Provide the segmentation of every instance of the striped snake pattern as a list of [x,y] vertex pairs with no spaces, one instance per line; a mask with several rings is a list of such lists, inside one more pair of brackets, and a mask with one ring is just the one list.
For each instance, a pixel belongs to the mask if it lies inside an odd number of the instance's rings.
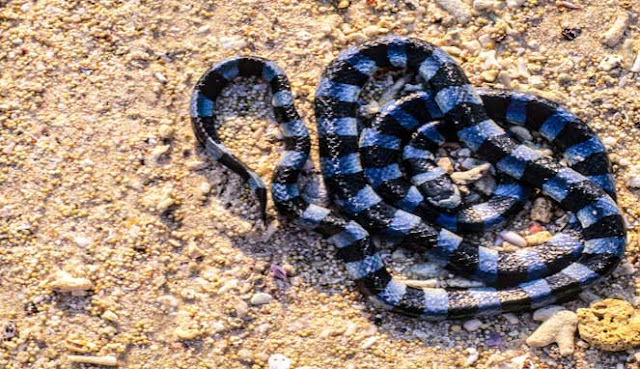
[[[194,133],[209,155],[246,180],[260,201],[262,216],[266,218],[266,188],[260,178],[222,145],[215,130],[215,103],[222,90],[237,76],[258,76],[270,86],[274,113],[283,137],[284,151],[272,178],[271,193],[277,212],[304,228],[318,232],[337,248],[337,256],[346,263],[346,270],[362,292],[377,305],[396,312],[429,320],[452,319],[525,310],[567,300],[613,271],[625,253],[626,233],[623,218],[616,204],[615,186],[605,148],[593,131],[568,110],[545,99],[524,93],[474,88],[455,61],[441,49],[419,39],[394,37],[366,43],[342,52],[325,70],[314,97],[322,174],[337,211],[309,202],[299,184],[300,174],[309,158],[310,138],[305,124],[297,113],[286,74],[273,62],[255,57],[241,57],[225,60],[207,71],[194,87],[190,109]],[[567,225],[544,244],[507,253],[477,245],[457,233],[489,231],[503,225],[520,210],[534,187],[572,214]],[[484,282],[484,288],[415,288],[390,274],[372,240],[372,234],[389,242],[421,251],[457,274]],[[498,184],[486,202],[466,205],[448,174],[434,163],[435,153],[444,142],[457,139],[475,152],[476,156],[492,164],[499,173]],[[424,89],[388,104],[366,125],[359,116],[361,90],[375,72],[392,68],[418,73]],[[538,152],[508,133],[513,124],[537,132],[563,154],[568,166]]]

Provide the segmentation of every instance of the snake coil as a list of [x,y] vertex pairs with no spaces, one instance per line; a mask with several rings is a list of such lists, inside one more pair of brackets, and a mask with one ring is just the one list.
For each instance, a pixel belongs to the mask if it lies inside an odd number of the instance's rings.
[[[214,127],[216,99],[227,85],[237,76],[258,76],[268,83],[273,93],[272,105],[283,139],[285,149],[272,177],[271,193],[278,212],[304,228],[318,232],[337,248],[337,256],[346,263],[347,272],[365,295],[378,304],[393,311],[430,320],[476,316],[531,309],[570,298],[613,271],[625,253],[626,229],[616,202],[615,188],[605,147],[590,128],[569,111],[545,99],[524,93],[474,88],[454,60],[440,48],[419,39],[393,37],[363,44],[342,52],[324,71],[314,98],[323,178],[339,212],[308,202],[298,184],[300,174],[309,157],[310,139],[305,123],[298,116],[285,72],[272,62],[256,57],[232,58],[219,63],[204,74],[194,88],[190,110],[194,132],[210,156],[246,180],[259,199],[264,218],[266,209],[266,189],[261,179],[221,144]],[[554,200],[565,210],[574,214],[565,228],[544,244],[506,253],[472,243],[454,232],[487,231],[502,225],[521,208],[533,187]],[[461,289],[415,288],[390,275],[371,239],[372,234],[422,251],[456,273],[482,281],[487,287]],[[480,158],[492,164],[500,174],[499,184],[485,203],[465,205],[448,175],[434,163],[434,153],[444,141],[457,138]],[[376,71],[390,67],[419,73],[423,90],[385,105],[369,125],[363,125],[358,116],[360,92]],[[514,139],[503,126],[520,125],[538,133],[564,154],[568,167]]]

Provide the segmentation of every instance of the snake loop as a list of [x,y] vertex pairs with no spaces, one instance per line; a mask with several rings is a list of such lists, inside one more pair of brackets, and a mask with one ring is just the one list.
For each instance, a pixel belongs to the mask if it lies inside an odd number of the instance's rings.
[[[273,94],[272,106],[283,137],[284,151],[273,175],[271,193],[278,212],[306,229],[317,231],[335,245],[348,273],[367,297],[381,306],[400,313],[432,320],[475,316],[530,309],[565,300],[612,272],[624,255],[626,231],[621,214],[615,202],[615,188],[605,148],[593,131],[573,114],[554,103],[530,94],[474,88],[454,60],[439,48],[418,39],[392,37],[364,44],[341,53],[325,70],[315,96],[315,113],[318,130],[322,174],[339,213],[307,201],[298,184],[300,173],[309,158],[310,140],[306,126],[297,113],[286,74],[274,63],[254,56],[228,59],[208,70],[195,86],[190,107],[194,133],[211,156],[244,178],[257,195],[265,218],[266,190],[261,179],[221,144],[215,129],[215,101],[224,87],[237,76],[258,76],[267,82]],[[521,208],[533,187],[554,200],[565,210],[574,214],[567,226],[544,244],[509,253],[474,244],[454,232],[486,231],[502,225]],[[372,243],[371,234],[424,251],[454,272],[482,281],[487,287],[462,289],[420,288],[409,286],[386,270],[382,256]],[[484,204],[464,205],[450,177],[434,163],[434,152],[443,142],[456,138],[499,171],[499,184]],[[385,105],[369,127],[361,127],[358,116],[360,90],[377,70],[394,67],[419,73],[424,90]],[[568,167],[514,139],[504,127],[519,125],[538,132],[565,156]]]

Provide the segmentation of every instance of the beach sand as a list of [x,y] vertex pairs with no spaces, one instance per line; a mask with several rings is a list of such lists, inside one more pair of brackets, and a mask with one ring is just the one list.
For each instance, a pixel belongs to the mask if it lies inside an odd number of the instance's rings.
[[[190,125],[189,100],[195,82],[212,64],[232,56],[251,54],[274,60],[289,74],[298,109],[312,132],[316,154],[313,95],[323,68],[345,48],[388,35],[414,36],[441,46],[458,59],[474,84],[534,92],[559,102],[587,121],[607,145],[613,163],[620,203],[630,225],[626,260],[620,270],[564,307],[573,311],[608,296],[640,304],[637,275],[639,199],[640,178],[639,143],[640,110],[638,65],[634,66],[640,45],[637,21],[640,1],[477,0],[473,2],[408,0],[301,1],[287,0],[199,1],[0,1],[0,272],[0,368],[89,368],[98,363],[125,368],[317,369],[418,368],[635,368],[640,357],[633,349],[612,354],[594,348],[576,335],[574,353],[563,357],[555,344],[533,349],[524,342],[539,325],[529,312],[464,321],[424,322],[375,309],[355,288],[331,247],[319,237],[278,218],[270,201],[268,226],[262,224],[255,199],[241,179],[208,158],[197,144]],[[265,84],[246,80],[229,88],[219,104],[222,140],[268,182],[281,150]],[[413,255],[394,252],[392,258],[401,270],[412,263]]]

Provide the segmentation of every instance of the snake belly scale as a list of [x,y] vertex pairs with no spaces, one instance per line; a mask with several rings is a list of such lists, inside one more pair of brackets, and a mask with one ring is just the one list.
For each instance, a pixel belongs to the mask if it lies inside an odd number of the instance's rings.
[[[283,137],[284,151],[272,177],[271,192],[278,213],[306,229],[318,232],[337,248],[337,256],[344,261],[350,278],[372,302],[392,311],[429,320],[452,319],[525,310],[567,300],[612,272],[625,254],[626,234],[623,218],[615,201],[615,188],[605,148],[593,131],[572,113],[550,101],[525,93],[474,88],[454,60],[441,49],[419,39],[392,37],[363,44],[342,52],[325,70],[315,94],[315,112],[323,177],[337,211],[308,202],[298,183],[301,172],[309,157],[310,139],[306,126],[296,111],[287,76],[275,63],[255,56],[227,59],[208,70],[195,85],[190,108],[193,130],[209,155],[245,179],[258,197],[265,218],[266,189],[260,178],[224,147],[217,135],[215,125],[215,103],[222,90],[237,76],[258,76],[266,82],[272,91],[272,106]],[[486,231],[502,225],[521,208],[534,187],[573,215],[565,228],[544,244],[504,253],[471,242],[455,232]],[[371,235],[422,251],[454,272],[483,282],[486,287],[460,289],[411,287],[389,273]],[[499,171],[499,184],[485,203],[465,206],[448,175],[434,163],[434,151],[450,137],[456,138]],[[385,105],[369,125],[363,126],[358,115],[360,90],[375,72],[389,68],[405,69],[419,74],[424,90]],[[565,166],[513,138],[504,127],[517,124],[538,133],[562,153],[569,165]]]

